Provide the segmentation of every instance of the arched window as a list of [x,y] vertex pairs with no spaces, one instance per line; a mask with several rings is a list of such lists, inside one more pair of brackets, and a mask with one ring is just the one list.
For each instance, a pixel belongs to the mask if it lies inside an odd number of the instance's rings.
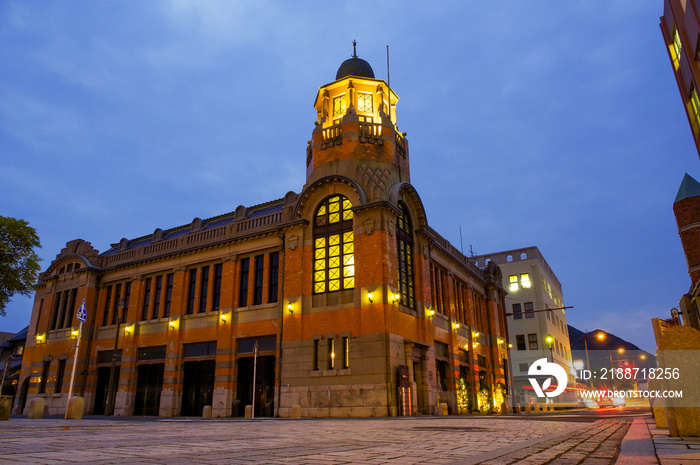
[[413,308],[415,307],[414,282],[413,243],[413,237],[410,217],[404,205],[399,203],[400,214],[397,219],[397,243],[398,265],[398,281],[401,304]]
[[314,275],[313,282],[315,294],[337,291],[354,288],[354,238],[352,230],[353,215],[351,202],[345,197],[341,195],[336,195],[326,199],[319,207],[314,217],[313,235],[314,239]]

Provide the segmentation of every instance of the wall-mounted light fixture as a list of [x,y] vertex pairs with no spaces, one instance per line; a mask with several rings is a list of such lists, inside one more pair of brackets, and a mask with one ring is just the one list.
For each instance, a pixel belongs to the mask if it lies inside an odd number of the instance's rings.
[[176,324],[175,320],[170,320],[169,323],[169,327],[171,330],[175,330],[176,328]]
[[293,306],[291,302],[288,302],[287,307],[288,312],[291,314],[293,314],[294,313],[293,308]]
[[460,326],[459,322],[454,322],[454,326],[455,330],[457,330],[461,327]]
[[399,292],[395,292],[393,295],[393,303],[398,306],[398,305],[400,301],[400,296]]
[[78,337],[79,331],[75,329],[72,329],[71,332],[71,337],[72,339],[76,339]]
[[127,325],[124,327],[124,331],[125,335],[131,335],[133,332],[133,326]]
[[513,345],[512,343],[509,343],[508,346],[509,349],[512,349]]
[[225,313],[222,313],[220,316],[221,321],[222,323],[226,323],[227,317]]
[[370,291],[368,291],[367,294],[367,298],[370,303],[373,303],[373,293]]
[[45,341],[45,337],[47,336],[43,333],[36,335],[36,340],[38,344],[46,342]]

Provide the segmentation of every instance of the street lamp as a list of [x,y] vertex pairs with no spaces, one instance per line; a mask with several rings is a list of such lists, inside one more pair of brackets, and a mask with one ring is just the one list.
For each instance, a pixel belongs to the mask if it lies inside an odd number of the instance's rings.
[[550,356],[552,364],[554,362],[553,357],[553,347],[554,337],[549,334],[547,334],[545,338],[545,342],[548,344],[550,351]]
[[[593,371],[591,369],[589,358],[587,343],[587,339],[592,336],[585,334],[584,335],[584,345],[586,357],[587,370]],[[605,338],[605,334],[603,333],[598,333],[594,336],[600,340],[604,340]],[[591,385],[591,378],[589,378],[588,382],[589,388]]]

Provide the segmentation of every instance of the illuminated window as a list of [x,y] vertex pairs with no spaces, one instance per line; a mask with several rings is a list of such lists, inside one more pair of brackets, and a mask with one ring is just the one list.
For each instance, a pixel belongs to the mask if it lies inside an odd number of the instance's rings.
[[372,98],[372,94],[360,92],[357,97],[358,101],[358,111],[363,112],[373,112]]
[[693,125],[697,131],[700,126],[700,99],[698,95],[697,91],[693,85],[690,91],[690,103],[692,111],[693,117]]
[[314,219],[314,276],[313,281],[315,294],[337,291],[354,288],[354,238],[352,230],[353,213],[351,209],[352,205],[348,199],[341,195],[337,195],[328,198],[319,206]]
[[528,273],[525,273],[520,275],[520,283],[523,289],[524,288],[530,288],[531,286],[530,278]]
[[678,30],[674,24],[673,33],[673,42],[669,48],[671,52],[674,69],[678,71],[679,65],[680,56],[682,47],[680,35]]
[[335,368],[335,342],[334,338],[329,338],[328,341],[328,369],[330,370]]
[[518,279],[517,275],[513,275],[509,276],[509,284],[510,282],[509,289],[510,291],[514,291],[518,290],[519,287],[518,283]]
[[333,117],[341,116],[345,114],[347,108],[345,95],[338,96],[333,99]]
[[413,308],[415,300],[414,293],[414,276],[413,255],[412,251],[413,241],[411,221],[404,205],[400,204],[400,213],[397,219],[398,278],[400,298],[401,298],[401,304]]

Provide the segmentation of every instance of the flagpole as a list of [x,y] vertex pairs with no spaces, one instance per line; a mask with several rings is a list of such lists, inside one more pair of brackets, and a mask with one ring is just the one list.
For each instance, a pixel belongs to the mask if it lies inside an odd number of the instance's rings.
[[81,336],[83,322],[80,322],[75,351],[71,376],[68,395],[68,401],[69,403],[71,398],[73,389],[75,370],[76,372],[77,359]]
[[252,405],[251,417],[253,420],[255,416],[255,412],[256,382],[256,375],[257,361],[258,345],[256,340],[254,348],[254,361],[253,382]]

